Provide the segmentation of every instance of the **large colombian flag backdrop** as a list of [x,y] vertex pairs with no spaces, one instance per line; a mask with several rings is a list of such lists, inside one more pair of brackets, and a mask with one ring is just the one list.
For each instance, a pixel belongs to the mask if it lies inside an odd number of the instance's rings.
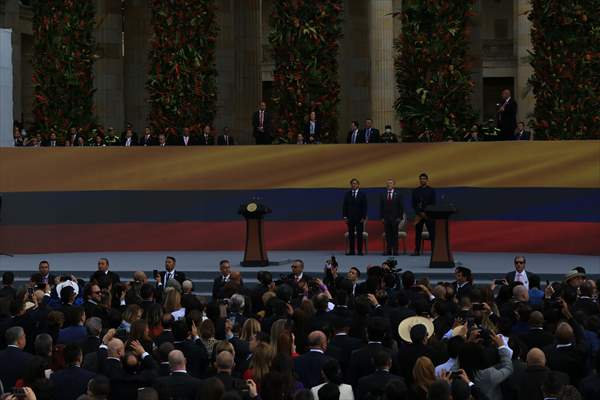
[[[0,149],[0,189],[3,199],[0,243],[1,251],[18,253],[98,251],[198,250],[243,250],[245,223],[237,213],[240,203],[257,197],[273,209],[265,224],[267,248],[271,250],[344,250],[344,227],[341,214],[342,199],[352,177],[357,177],[368,194],[370,251],[382,250],[382,228],[378,213],[378,199],[387,178],[394,178],[401,189],[409,219],[415,216],[410,204],[410,190],[416,186],[420,172],[427,172],[438,196],[454,204],[459,210],[451,222],[452,247],[455,251],[492,252],[537,252],[599,255],[600,251],[600,141],[580,142],[450,143],[428,144],[283,146],[212,148],[118,148]],[[409,247],[413,247],[414,229],[409,222]]]

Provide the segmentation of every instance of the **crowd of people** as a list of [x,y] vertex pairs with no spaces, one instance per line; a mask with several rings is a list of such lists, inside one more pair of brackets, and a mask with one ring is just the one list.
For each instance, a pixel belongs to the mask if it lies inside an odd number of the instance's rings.
[[[186,127],[179,130],[175,128],[168,128],[160,133],[147,126],[139,136],[130,123],[120,135],[112,126],[106,129],[101,125],[88,132],[82,128],[71,127],[65,137],[60,137],[55,129],[45,133],[39,132],[29,135],[17,122],[13,135],[15,147],[73,147],[90,146],[95,147],[118,146],[124,147],[143,146],[206,146],[217,145],[222,146],[235,145],[236,141],[229,127],[224,127],[220,134],[209,124]],[[262,145],[279,144],[313,144],[337,142],[324,128],[315,111],[309,112],[301,132],[294,132],[282,126],[276,128],[272,115],[267,109],[267,104],[263,100],[252,116],[252,134],[256,144]],[[497,119],[492,119],[485,124],[474,124],[470,129],[466,129],[462,140],[468,142],[488,140],[533,140],[533,133],[527,130],[525,122],[516,123],[517,105],[512,97],[510,90],[503,90],[502,95],[502,102],[498,104],[498,112]],[[373,126],[373,119],[367,118],[362,129],[358,120],[352,120],[345,142],[349,144],[396,143],[402,140],[392,130],[391,125],[386,125],[383,132]],[[437,138],[433,131],[425,130],[415,138],[420,142],[428,142],[455,139]]]
[[516,256],[513,269],[490,284],[475,283],[470,269],[461,266],[455,269],[455,281],[433,283],[398,268],[393,258],[362,271],[353,265],[344,274],[334,258],[328,259],[321,278],[306,274],[302,260],[293,261],[290,273],[276,278],[268,271],[257,272],[257,284],[247,284],[227,260],[222,260],[209,297],[198,296],[184,272],[178,270],[175,257],[166,257],[164,271],[154,270],[149,279],[143,271],[136,272],[131,280],[124,283],[105,258],[98,260],[98,269],[86,280],[67,274],[55,275],[47,261],[40,262],[38,270],[24,287],[15,289],[13,272],[3,272],[0,298],[0,381],[4,399],[50,400],[101,399],[130,400],[178,399],[219,400],[359,400],[576,399],[595,400],[600,398],[600,309],[597,302],[597,282],[587,277],[584,267],[572,267],[561,281],[541,285],[540,277],[526,268],[526,257]]

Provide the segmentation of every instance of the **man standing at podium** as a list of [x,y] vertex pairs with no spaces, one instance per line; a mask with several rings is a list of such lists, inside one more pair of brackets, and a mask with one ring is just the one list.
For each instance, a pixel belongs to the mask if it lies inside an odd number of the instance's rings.
[[421,242],[423,227],[426,226],[429,233],[430,240],[433,248],[434,234],[434,222],[428,218],[425,212],[426,207],[435,204],[436,199],[435,190],[428,185],[428,175],[425,173],[420,173],[419,178],[420,186],[413,190],[412,197],[412,205],[416,215],[415,216],[414,224],[415,228],[415,252],[410,255],[417,256],[421,254]]
[[347,224],[348,230],[348,238],[349,242],[348,251],[348,255],[355,255],[355,241],[358,255],[363,255],[362,247],[363,245],[363,235],[364,223],[367,217],[367,197],[360,189],[360,184],[357,178],[353,178],[350,182],[351,186],[351,190],[346,193],[343,204],[343,216],[344,220]]
[[395,189],[395,181],[392,179],[388,179],[386,183],[386,191],[380,195],[380,217],[384,225],[384,229],[386,241],[386,255],[397,255],[398,251],[398,226],[403,216],[403,202],[399,191]]

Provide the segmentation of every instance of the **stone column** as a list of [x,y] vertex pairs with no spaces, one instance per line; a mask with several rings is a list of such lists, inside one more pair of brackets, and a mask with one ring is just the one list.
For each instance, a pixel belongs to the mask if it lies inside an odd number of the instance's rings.
[[383,131],[384,126],[388,124],[392,126],[393,131],[398,134],[400,130],[393,106],[396,98],[396,90],[394,68],[394,19],[392,13],[394,4],[393,0],[371,0],[368,11],[369,17],[370,79],[371,115],[374,126]]
[[528,119],[529,114],[533,114],[535,103],[535,99],[532,91],[528,91],[528,79],[533,73],[533,69],[529,63],[528,50],[532,50],[531,35],[530,36],[531,27],[531,23],[528,19],[528,14],[531,9],[530,0],[514,0],[515,40],[515,53],[516,63],[515,86],[515,91],[514,95],[518,103],[518,110],[517,121]]
[[124,62],[124,100],[125,120],[133,125],[135,132],[140,135],[147,124],[147,118],[149,114],[148,94],[146,87],[149,65],[148,58],[149,45],[152,34],[151,11],[147,0],[127,0],[125,4],[124,17],[124,45],[125,49]]
[[95,35],[97,41],[99,57],[95,64],[94,70],[96,91],[95,96],[96,113],[99,123],[108,126],[113,126],[118,132],[124,128],[124,104],[122,34],[123,25],[122,20],[121,0],[96,0],[96,19],[99,23]]
[[251,119],[253,112],[257,109],[262,96],[261,64],[262,60],[261,31],[262,24],[261,11],[262,4],[261,0],[245,0],[241,2],[237,2],[233,8],[234,40],[235,45],[234,60],[234,114],[232,132],[241,144],[253,143]]
[[471,95],[471,105],[478,118],[479,122],[482,122],[483,114],[483,55],[481,26],[482,22],[482,0],[476,0],[473,7],[475,15],[469,18],[469,22],[467,26],[467,32],[470,32],[470,41],[467,58],[470,59],[471,69],[471,78],[474,83]]

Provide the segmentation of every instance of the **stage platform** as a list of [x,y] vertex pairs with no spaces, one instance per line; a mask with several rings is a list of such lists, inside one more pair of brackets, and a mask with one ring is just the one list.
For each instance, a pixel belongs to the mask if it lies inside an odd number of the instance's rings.
[[[256,284],[256,272],[263,269],[270,270],[276,280],[281,275],[289,273],[292,260],[301,258],[305,264],[305,271],[313,275],[322,274],[325,262],[332,254],[336,256],[343,274],[352,266],[356,266],[364,273],[368,265],[379,264],[389,257],[373,253],[363,256],[346,256],[338,252],[318,251],[273,251],[269,253],[269,259],[273,266],[255,268],[241,267],[240,262],[243,257],[243,252],[237,251],[162,251],[158,252],[103,252],[34,254],[19,254],[12,257],[0,255],[0,271],[14,270],[19,285],[28,280],[30,275],[37,270],[38,263],[42,260],[50,261],[52,273],[71,273],[86,280],[96,268],[97,259],[104,256],[110,260],[110,269],[120,274],[122,280],[129,280],[135,271],[141,270],[150,275],[153,269],[163,270],[165,257],[169,255],[177,258],[177,269],[184,272],[194,283],[194,291],[203,295],[210,293],[212,281],[218,272],[219,260],[229,259],[233,269],[241,271],[245,282],[250,285]],[[563,279],[566,272],[574,266],[583,266],[591,277],[600,278],[600,257],[562,254],[526,254],[527,269],[540,275],[542,280],[558,281]],[[513,254],[505,253],[475,253],[459,252],[454,254],[456,264],[466,266],[472,269],[476,283],[485,283],[501,277],[513,268]],[[428,269],[429,254],[415,257],[403,255],[395,257],[400,268],[413,271],[419,277],[427,276],[433,282],[454,280],[452,269]]]

